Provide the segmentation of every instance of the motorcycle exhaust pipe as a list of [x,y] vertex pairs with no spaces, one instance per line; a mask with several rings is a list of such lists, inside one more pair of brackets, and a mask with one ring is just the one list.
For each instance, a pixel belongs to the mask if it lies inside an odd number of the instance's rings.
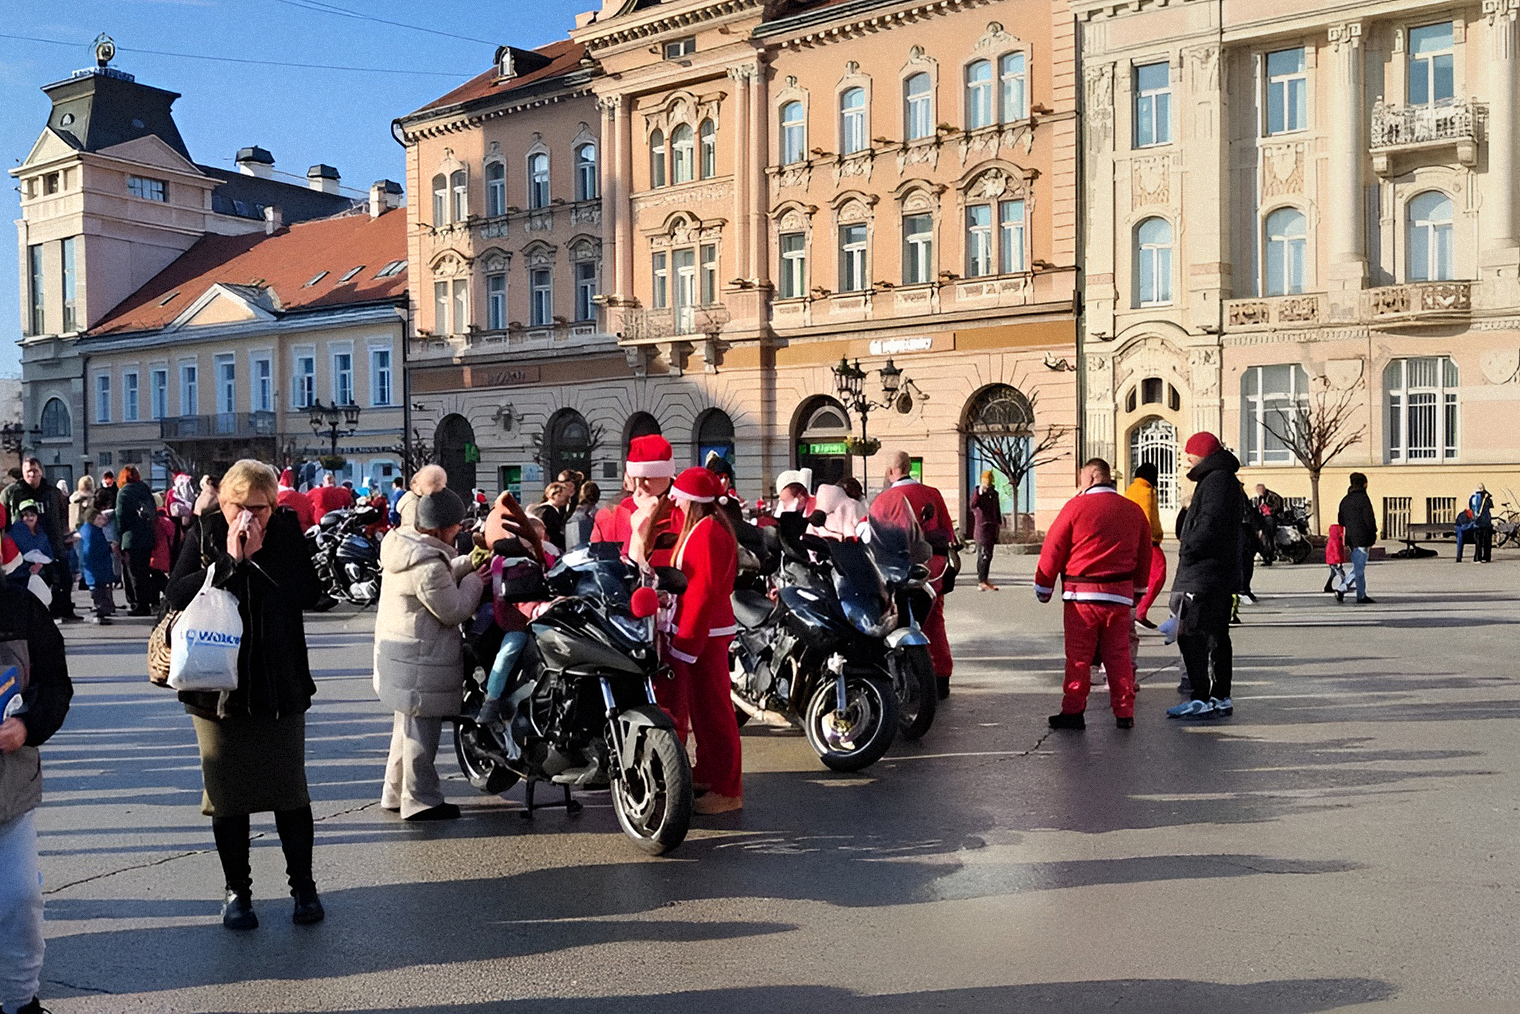
[[753,719],[768,725],[783,728],[790,727],[791,723],[785,716],[775,712],[757,707],[731,690],[731,700],[736,707],[747,714]]

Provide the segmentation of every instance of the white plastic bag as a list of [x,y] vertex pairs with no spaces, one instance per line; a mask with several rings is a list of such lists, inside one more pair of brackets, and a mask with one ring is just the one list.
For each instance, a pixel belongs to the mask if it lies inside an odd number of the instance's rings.
[[51,605],[52,591],[44,578],[39,574],[32,574],[28,579],[27,586],[29,591],[33,594],[45,605]]
[[238,686],[238,657],[243,631],[236,597],[228,591],[212,587],[214,568],[209,568],[202,587],[174,623],[171,638],[171,662],[168,684],[172,689],[188,691],[232,691]]

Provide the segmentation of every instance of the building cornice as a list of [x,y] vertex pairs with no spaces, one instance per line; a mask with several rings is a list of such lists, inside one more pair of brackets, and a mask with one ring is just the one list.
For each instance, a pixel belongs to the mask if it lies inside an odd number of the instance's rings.
[[298,336],[302,333],[376,324],[405,325],[405,301],[405,297],[366,304],[350,304],[282,315],[270,321],[244,321],[200,327],[175,327],[167,325],[157,329],[96,336],[86,335],[74,343],[78,355],[97,355],[106,353],[200,344],[206,342],[262,337]]
[[780,46],[797,49],[853,39],[930,18],[989,5],[1000,0],[889,0],[855,0],[853,2],[804,13],[765,24],[755,30],[755,37]]
[[682,10],[667,10],[657,7],[644,14],[621,15],[605,23],[595,23],[570,34],[586,46],[589,52],[598,52],[634,44],[670,32],[688,32],[692,29],[739,16],[764,8],[765,0],[716,0]]
[[510,91],[502,95],[489,95],[453,105],[407,115],[396,120],[409,144],[419,139],[474,128],[487,120],[592,95],[591,80],[597,74],[592,67],[582,67],[564,75],[541,82],[521,90]]

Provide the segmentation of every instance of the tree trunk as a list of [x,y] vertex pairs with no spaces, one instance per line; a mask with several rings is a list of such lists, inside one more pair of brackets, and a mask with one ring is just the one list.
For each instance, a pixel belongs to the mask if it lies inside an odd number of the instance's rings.
[[1313,531],[1315,535],[1322,534],[1321,528],[1320,501],[1320,484],[1321,474],[1320,470],[1310,470],[1309,474],[1311,487],[1311,504]]

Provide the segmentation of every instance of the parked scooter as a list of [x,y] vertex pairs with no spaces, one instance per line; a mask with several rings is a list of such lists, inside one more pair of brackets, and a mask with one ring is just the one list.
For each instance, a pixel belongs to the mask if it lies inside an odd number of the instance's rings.
[[380,510],[366,504],[353,508],[336,510],[326,514],[305,533],[312,550],[312,557],[325,597],[318,609],[327,609],[340,600],[362,606],[373,604],[379,598],[381,574],[378,540],[367,536],[366,529],[382,520]]
[[1308,514],[1303,509],[1293,506],[1289,506],[1275,516],[1276,524],[1274,552],[1276,559],[1288,561],[1297,564],[1303,563],[1310,555],[1312,548],[1309,538]]

